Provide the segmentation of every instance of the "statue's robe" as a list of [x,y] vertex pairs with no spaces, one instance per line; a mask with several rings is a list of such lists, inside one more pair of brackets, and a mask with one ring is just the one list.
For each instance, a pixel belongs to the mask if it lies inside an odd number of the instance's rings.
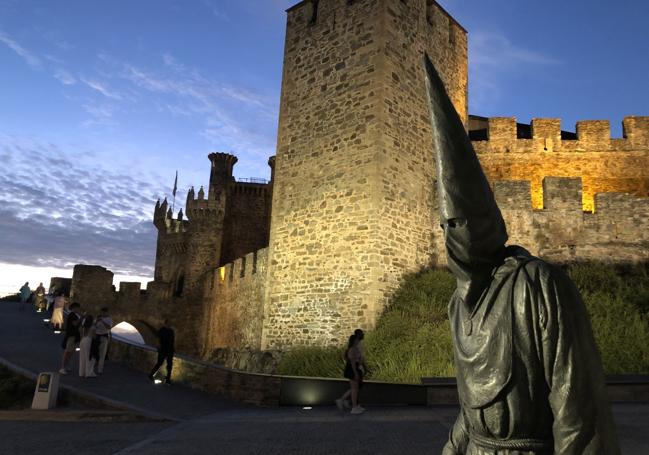
[[604,383],[602,367],[585,307],[576,287],[562,271],[530,255],[523,248],[510,248],[508,257],[492,272],[491,281],[473,307],[466,305],[456,291],[449,305],[449,314],[454,340],[454,351],[461,411],[443,451],[443,455],[551,455],[618,455],[619,451]]

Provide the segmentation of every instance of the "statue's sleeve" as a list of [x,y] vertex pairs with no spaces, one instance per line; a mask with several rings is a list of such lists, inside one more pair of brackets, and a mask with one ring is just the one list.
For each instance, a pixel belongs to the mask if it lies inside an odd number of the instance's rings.
[[465,416],[463,409],[460,409],[457,419],[449,433],[449,439],[442,452],[442,455],[462,455],[466,454],[469,438],[468,432],[466,428]]
[[575,286],[563,272],[553,269],[541,270],[537,276],[543,295],[539,302],[537,318],[541,327],[542,351],[546,380],[550,389],[549,400],[554,418],[553,429],[554,453],[566,455],[614,455],[619,454],[612,417],[605,389],[602,365],[592,332],[590,321],[584,304]]

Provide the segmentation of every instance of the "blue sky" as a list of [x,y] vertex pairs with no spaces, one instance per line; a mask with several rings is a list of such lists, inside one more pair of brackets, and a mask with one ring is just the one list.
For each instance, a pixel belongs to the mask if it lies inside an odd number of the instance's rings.
[[[188,186],[206,184],[209,176],[208,152],[229,151],[240,157],[234,173],[238,177],[268,177],[267,157],[274,154],[281,76],[285,12],[296,0],[40,0],[0,0],[0,157],[6,168],[0,179],[0,294],[9,292],[27,279],[40,280],[57,270],[65,276],[74,262],[101,263],[122,275],[151,276],[155,247],[155,231],[150,221],[155,198],[170,192],[176,168],[179,172],[180,200]],[[614,136],[622,134],[619,125],[626,114],[649,115],[649,92],[646,81],[649,70],[648,2],[637,0],[516,2],[512,0],[444,0],[440,3],[470,31],[470,113],[488,116],[515,116],[526,123],[533,117],[562,117],[564,129],[573,130],[576,119],[611,119]]]

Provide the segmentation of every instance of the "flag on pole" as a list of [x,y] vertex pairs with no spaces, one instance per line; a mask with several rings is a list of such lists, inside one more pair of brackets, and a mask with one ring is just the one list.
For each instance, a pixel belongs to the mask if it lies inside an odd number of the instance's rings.
[[177,170],[176,173],[175,178],[174,185],[172,193],[174,197],[175,198],[177,190],[178,172]]

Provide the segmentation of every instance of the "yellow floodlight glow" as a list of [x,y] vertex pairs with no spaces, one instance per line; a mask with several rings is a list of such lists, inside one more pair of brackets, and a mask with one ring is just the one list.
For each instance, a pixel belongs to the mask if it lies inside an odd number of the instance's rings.
[[225,267],[220,267],[219,270],[219,274],[221,281],[224,281],[225,279]]

